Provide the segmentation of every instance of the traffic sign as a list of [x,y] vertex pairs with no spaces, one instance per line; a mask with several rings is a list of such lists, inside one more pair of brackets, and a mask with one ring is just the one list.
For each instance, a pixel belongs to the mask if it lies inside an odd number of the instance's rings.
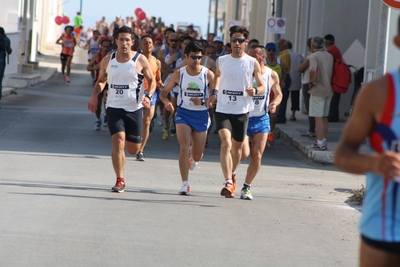
[[400,9],[400,0],[383,0],[381,1],[390,7],[397,9]]
[[267,21],[267,33],[272,34],[283,34],[285,33],[286,19],[284,18],[268,18]]

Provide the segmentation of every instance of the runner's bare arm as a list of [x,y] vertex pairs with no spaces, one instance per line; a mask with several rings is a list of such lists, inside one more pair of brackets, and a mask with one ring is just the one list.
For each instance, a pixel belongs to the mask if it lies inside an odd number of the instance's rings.
[[98,54],[95,54],[92,58],[90,62],[89,62],[87,67],[87,71],[97,70],[101,67],[97,64],[96,64],[98,56]]
[[360,90],[356,99],[353,111],[345,127],[335,153],[335,163],[337,167],[348,172],[356,174],[363,174],[367,172],[372,171],[387,178],[393,178],[400,175],[400,154],[393,152],[363,154],[358,151],[367,136],[373,131],[382,115],[386,99],[388,86],[387,77],[385,76],[366,85]]
[[88,108],[91,112],[95,113],[97,108],[98,100],[97,96],[103,91],[107,82],[107,76],[106,69],[110,60],[110,56],[108,54],[107,56],[103,58],[100,65],[101,65],[99,73],[99,76],[94,87],[91,97],[88,104]]
[[169,100],[167,96],[170,91],[178,84],[179,84],[180,76],[179,78],[180,72],[179,70],[176,70],[172,75],[169,81],[160,92],[160,97],[161,101],[165,104],[165,108],[169,111],[173,111],[174,109],[173,105],[172,104]]
[[282,98],[282,94],[280,86],[279,75],[274,71],[271,72],[270,87],[274,93],[275,97],[274,97],[273,101],[270,102],[269,106],[269,110],[273,113],[277,112],[276,111],[276,107],[281,103]]
[[56,40],[56,44],[62,45],[62,40],[64,36],[64,34],[63,34]]
[[160,87],[164,87],[164,85],[161,78],[161,71],[162,67],[161,65],[161,61],[157,59],[156,62],[158,68],[156,78],[157,86]]
[[[261,68],[258,62],[259,61],[255,61],[254,68],[254,74],[255,80],[257,84],[257,94],[264,94],[265,92],[265,87],[263,79],[262,80]],[[246,90],[249,95],[252,96],[256,94],[256,89],[250,86],[248,86]]]
[[148,94],[154,94],[154,93],[156,89],[156,80],[153,74],[150,64],[148,60],[145,56],[141,55],[139,55],[138,60],[140,63],[142,67],[142,72],[144,76],[148,82]]
[[221,75],[219,68],[218,59],[215,62],[216,68],[214,76],[214,87],[209,87],[211,91],[210,97],[209,98],[206,102],[206,105],[210,108],[214,107],[214,106],[217,102],[217,96],[216,91],[213,95],[213,89],[218,90],[219,88],[220,75]]

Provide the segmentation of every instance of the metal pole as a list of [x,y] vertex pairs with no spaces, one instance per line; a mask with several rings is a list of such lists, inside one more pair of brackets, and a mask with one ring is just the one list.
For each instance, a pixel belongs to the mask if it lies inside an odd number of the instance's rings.
[[218,23],[218,0],[215,0],[215,7],[214,22],[214,32],[217,36],[218,34],[217,35]]
[[80,12],[82,16],[82,4],[83,0],[80,0]]
[[[282,16],[282,4],[283,0],[275,0],[276,6],[276,15],[275,17],[277,18],[281,18]],[[275,34],[275,41],[278,41],[281,37],[281,35],[279,34]]]
[[239,0],[236,0],[235,16],[235,20],[238,20],[239,18]]
[[209,7],[208,20],[207,35],[207,39],[208,37],[208,36],[210,32],[210,25],[211,11],[211,4],[212,0],[209,0]]

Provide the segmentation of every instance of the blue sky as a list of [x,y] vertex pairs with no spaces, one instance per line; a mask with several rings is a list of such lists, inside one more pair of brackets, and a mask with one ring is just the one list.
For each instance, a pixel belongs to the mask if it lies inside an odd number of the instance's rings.
[[[209,0],[171,0],[167,1],[163,0],[145,0],[140,1],[118,0],[104,1],[92,0],[64,0],[64,13],[72,20],[73,18],[80,9],[80,3],[82,2],[82,14],[85,27],[94,27],[96,21],[100,20],[102,16],[105,16],[108,23],[110,23],[114,20],[116,15],[120,15],[123,19],[127,16],[135,16],[134,12],[136,8],[140,8],[145,12],[148,17],[153,16],[162,18],[166,25],[173,24],[176,26],[178,22],[185,22],[187,23],[201,26],[203,35],[207,34],[208,18]],[[211,18],[211,26],[213,30],[213,21]]]

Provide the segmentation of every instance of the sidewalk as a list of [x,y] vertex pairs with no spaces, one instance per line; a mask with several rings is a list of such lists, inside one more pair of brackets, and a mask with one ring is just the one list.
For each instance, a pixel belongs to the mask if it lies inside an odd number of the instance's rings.
[[[308,116],[299,112],[296,113],[296,121],[290,121],[290,111],[288,108],[287,116],[287,120],[286,124],[277,124],[279,135],[284,141],[298,149],[308,157],[317,162],[325,164],[333,164],[334,154],[337,145],[345,123],[345,120],[337,123],[329,123],[328,138],[328,151],[316,151],[312,149],[312,145],[316,138],[301,137],[300,134],[306,132],[308,129]],[[38,70],[34,70],[34,74],[14,74],[17,86],[21,81],[28,83],[23,87],[30,86],[34,86],[33,82],[38,83],[46,81],[56,74],[60,67],[60,62],[58,56],[52,55],[38,55],[38,61],[40,62]],[[78,64],[82,62],[87,62],[81,60],[86,60],[86,51],[82,49],[78,49],[73,64]],[[15,89],[20,88],[16,86],[5,86],[3,89],[3,97],[16,92]],[[36,77],[40,77],[38,82]]]
[[305,114],[296,111],[296,121],[290,121],[290,116],[291,112],[289,111],[286,116],[287,120],[286,124],[277,124],[276,126],[279,130],[279,134],[282,139],[289,144],[295,147],[303,153],[308,157],[317,162],[327,164],[333,164],[334,156],[334,152],[338,144],[343,128],[345,124],[345,121],[341,121],[336,123],[329,123],[327,143],[328,145],[328,150],[324,151],[319,151],[313,150],[312,146],[316,138],[313,138],[300,136],[300,134],[308,131],[308,116]]

